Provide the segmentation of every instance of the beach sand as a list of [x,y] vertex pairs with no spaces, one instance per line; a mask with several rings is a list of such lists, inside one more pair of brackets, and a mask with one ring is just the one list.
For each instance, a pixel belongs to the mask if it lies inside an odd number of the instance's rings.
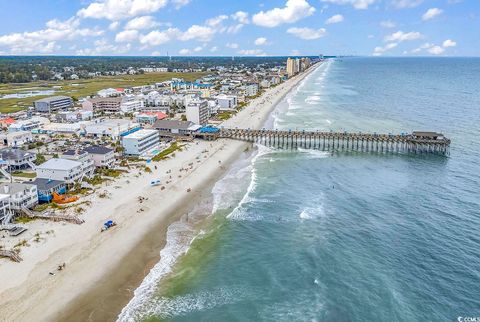
[[[183,150],[175,152],[175,157],[148,165],[152,170],[151,174],[134,168],[127,174],[102,188],[96,194],[85,198],[91,201],[91,206],[82,206],[86,210],[79,216],[86,221],[81,225],[38,221],[30,223],[30,238],[36,232],[55,231],[49,234],[43,233],[40,243],[29,241],[30,246],[22,248],[21,255],[24,261],[17,264],[0,258],[0,321],[114,321],[133,295],[135,289],[153,266],[159,259],[159,252],[165,243],[167,227],[183,216],[209,195],[214,184],[225,172],[230,164],[239,158],[250,143],[222,139],[213,142],[201,141],[186,144]],[[221,125],[227,127],[260,128],[272,110],[283,97],[305,77],[319,65],[267,91],[236,115]],[[114,219],[119,225],[100,234],[102,223],[108,219]],[[149,186],[152,179],[159,179],[164,183],[171,179],[165,190]],[[66,263],[66,269],[61,271],[55,270],[61,263]],[[106,191],[107,198],[101,198],[98,193]],[[140,203],[139,196],[146,199]]]

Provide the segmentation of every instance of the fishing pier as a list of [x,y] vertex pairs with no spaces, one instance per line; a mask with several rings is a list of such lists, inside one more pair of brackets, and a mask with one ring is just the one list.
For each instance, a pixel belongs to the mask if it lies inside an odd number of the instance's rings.
[[409,134],[390,134],[338,132],[305,131],[281,130],[270,130],[264,129],[260,130],[244,129],[228,129],[222,128],[215,132],[211,131],[199,132],[195,133],[194,136],[209,140],[214,140],[218,138],[226,138],[261,144],[267,146],[282,149],[295,149],[299,148],[310,149],[314,149],[331,152],[338,151],[347,151],[393,153],[434,154],[434,155],[449,156],[450,140],[440,133],[432,132],[415,131]]

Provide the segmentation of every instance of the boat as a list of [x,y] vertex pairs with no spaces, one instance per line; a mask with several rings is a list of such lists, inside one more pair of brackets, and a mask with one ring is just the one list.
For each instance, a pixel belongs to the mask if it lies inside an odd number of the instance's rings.
[[150,186],[157,186],[161,184],[161,182],[158,178],[157,180],[152,180],[150,184],[152,185]]

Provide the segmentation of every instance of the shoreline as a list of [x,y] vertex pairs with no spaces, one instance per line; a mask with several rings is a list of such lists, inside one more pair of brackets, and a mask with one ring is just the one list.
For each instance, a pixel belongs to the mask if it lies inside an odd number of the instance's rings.
[[[38,321],[55,320],[83,321],[88,320],[113,321],[133,296],[134,291],[159,259],[161,249],[165,246],[167,229],[174,222],[178,220],[208,194],[217,180],[223,176],[232,162],[242,154],[249,143],[222,139],[212,142],[202,141],[192,144],[172,158],[155,164],[159,169],[137,177],[133,172],[117,180],[131,186],[117,189],[113,185],[104,187],[112,197],[106,200],[93,200],[95,205],[86,210],[82,217],[86,220],[85,224],[78,226],[48,223],[49,226],[62,226],[56,234],[42,245],[25,250],[24,260],[21,264],[0,262],[0,296],[2,300],[0,315],[7,320],[24,321],[34,320]],[[306,77],[321,65],[315,65],[307,71],[276,87],[267,90],[236,115],[221,125],[228,127],[261,127],[281,100]],[[166,179],[165,170],[172,170],[172,174],[179,175],[163,191],[150,187],[149,183],[152,178]],[[100,225],[108,216],[112,216],[119,226],[102,234],[98,233]],[[52,276],[47,275],[61,261],[67,262],[67,269]],[[193,169],[185,173],[179,169],[190,163],[194,163]],[[138,196],[148,198],[141,206],[143,210],[139,213]]]

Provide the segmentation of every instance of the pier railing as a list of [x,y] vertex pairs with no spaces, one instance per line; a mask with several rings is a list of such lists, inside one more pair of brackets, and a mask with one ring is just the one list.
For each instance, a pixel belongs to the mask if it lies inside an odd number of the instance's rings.
[[272,130],[232,129],[222,128],[219,132],[201,135],[206,139],[226,138],[258,143],[264,145],[284,149],[294,149],[298,148],[315,149],[326,151],[351,151],[374,152],[382,152],[428,154],[433,154],[445,156],[449,156],[450,139],[446,138],[443,134],[434,132],[424,132],[416,131],[409,134],[388,134],[366,133],[336,132],[306,131],[278,130]]

